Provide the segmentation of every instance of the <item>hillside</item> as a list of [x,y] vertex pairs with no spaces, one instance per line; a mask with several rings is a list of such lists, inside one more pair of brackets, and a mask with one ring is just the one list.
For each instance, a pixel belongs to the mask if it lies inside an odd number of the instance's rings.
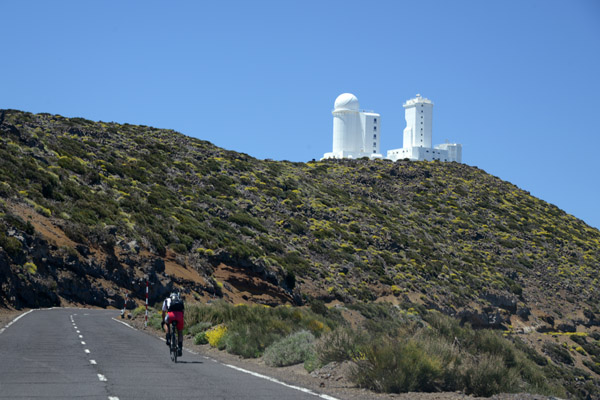
[[[477,168],[455,163],[401,162],[353,160],[300,163],[263,161],[167,130],[7,110],[0,111],[0,194],[2,202],[3,303],[17,306],[52,305],[62,300],[103,305],[122,302],[119,288],[140,292],[139,279],[149,273],[159,286],[183,285],[197,297],[243,295],[248,301],[299,304],[310,297],[347,302],[393,297],[420,303],[454,314],[471,309],[470,318],[485,325],[506,322],[510,314],[536,314],[582,324],[597,319],[599,296],[597,270],[600,263],[600,232],[553,206]],[[45,293],[45,298],[26,296],[27,289]],[[83,282],[87,285],[84,295],[73,288]]]
[[[17,308],[77,304],[123,308],[126,294],[140,305],[149,279],[151,305],[175,287],[182,288],[189,302],[222,299],[230,303],[313,305],[353,305],[357,307],[373,301],[396,304],[407,310],[438,310],[474,327],[502,329],[508,335],[522,335],[525,342],[568,369],[556,372],[532,350],[533,361],[550,368],[548,377],[569,375],[563,386],[580,397],[598,392],[600,365],[598,268],[600,264],[600,232],[554,206],[475,167],[455,163],[392,161],[344,160],[298,163],[258,160],[170,130],[8,110],[0,110],[0,307]],[[574,331],[590,336],[589,340],[570,336]],[[595,383],[585,390],[580,388],[592,376]]]

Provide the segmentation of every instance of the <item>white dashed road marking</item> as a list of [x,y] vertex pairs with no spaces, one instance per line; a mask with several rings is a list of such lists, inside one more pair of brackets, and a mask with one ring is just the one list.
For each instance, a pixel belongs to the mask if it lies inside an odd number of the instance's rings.
[[85,351],[85,353],[89,354],[90,352],[90,350],[88,349],[83,350]]
[[97,365],[97,362],[95,360],[91,359],[90,362],[90,364],[95,365]]
[[81,344],[84,345],[87,343],[83,341],[82,342],[81,340]]
[[106,382],[107,380],[107,379],[104,375],[100,374],[97,374],[100,381]]

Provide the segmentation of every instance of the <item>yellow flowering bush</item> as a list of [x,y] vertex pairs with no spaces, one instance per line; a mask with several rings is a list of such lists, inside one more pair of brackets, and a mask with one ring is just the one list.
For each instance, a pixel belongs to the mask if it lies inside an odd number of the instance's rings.
[[223,337],[227,331],[227,327],[224,325],[219,325],[215,327],[206,332],[206,336],[209,343],[211,347],[218,347],[219,344]]

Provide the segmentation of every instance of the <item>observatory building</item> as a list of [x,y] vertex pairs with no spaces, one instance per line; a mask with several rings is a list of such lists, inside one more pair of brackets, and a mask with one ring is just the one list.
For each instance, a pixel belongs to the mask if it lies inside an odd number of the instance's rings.
[[347,93],[343,93],[337,97],[334,104],[333,117],[333,147],[332,152],[324,154],[323,158],[359,158],[363,157],[376,158],[382,158],[379,148],[380,140],[380,115],[376,113],[360,110],[358,99],[353,94]]
[[[323,159],[332,158],[355,158],[368,157],[372,159],[377,158],[383,158],[380,152],[380,139],[381,135],[380,122],[381,118],[379,114],[372,112],[360,111],[358,99],[351,93],[342,93],[335,101],[333,113],[333,152],[323,154]],[[432,161],[433,160],[462,162],[462,144],[446,143],[432,147],[432,120],[433,102],[417,94],[416,98],[408,100],[403,106],[405,110],[406,127],[403,132],[403,147],[387,151],[387,159],[394,161],[399,159],[422,160]]]
[[446,143],[432,147],[432,121],[433,103],[428,99],[424,98],[417,94],[416,98],[411,99],[404,103],[406,126],[403,132],[403,147],[398,149],[388,150],[386,158],[395,161],[399,159],[422,160],[432,161],[433,160],[462,162],[462,144]]

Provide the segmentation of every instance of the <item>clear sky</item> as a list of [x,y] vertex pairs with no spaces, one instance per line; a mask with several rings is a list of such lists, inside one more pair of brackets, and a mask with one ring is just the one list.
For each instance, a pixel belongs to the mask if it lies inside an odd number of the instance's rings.
[[362,108],[381,113],[381,151],[402,147],[404,120],[403,102],[419,93],[434,101],[433,143],[448,141],[463,143],[463,162],[478,167],[559,207],[599,229],[600,223],[600,0],[404,1],[301,0],[241,1],[62,1],[0,0],[0,107],[172,129],[262,159],[308,161],[332,150],[332,111],[334,99],[344,91],[357,95]]

